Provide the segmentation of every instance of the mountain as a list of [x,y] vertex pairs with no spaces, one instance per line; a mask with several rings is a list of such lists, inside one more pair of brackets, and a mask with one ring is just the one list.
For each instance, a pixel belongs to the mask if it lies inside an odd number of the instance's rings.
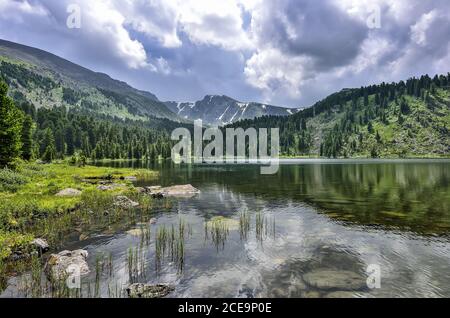
[[431,78],[427,75],[394,83],[383,83],[357,89],[346,89],[331,95],[314,105],[288,117],[265,117],[252,120],[246,120],[230,126],[262,128],[280,128],[281,153],[290,156],[317,156],[341,158],[364,157],[450,157],[450,72],[446,75],[437,75]]
[[11,96],[18,101],[27,101],[38,107],[52,108],[56,106],[65,106],[69,108],[77,108],[95,113],[109,115],[123,119],[146,120],[150,117],[165,118],[175,120],[179,119],[161,102],[151,93],[135,89],[124,82],[112,79],[106,74],[94,72],[50,53],[34,48],[0,39],[0,76],[9,84]]
[[201,118],[205,124],[216,126],[221,126],[237,122],[237,121],[247,119],[252,119],[264,116],[287,116],[296,113],[299,109],[292,109],[250,102],[251,103],[243,103],[226,96],[208,95],[203,100],[192,103],[168,102],[165,103],[167,107],[180,117],[193,121]]

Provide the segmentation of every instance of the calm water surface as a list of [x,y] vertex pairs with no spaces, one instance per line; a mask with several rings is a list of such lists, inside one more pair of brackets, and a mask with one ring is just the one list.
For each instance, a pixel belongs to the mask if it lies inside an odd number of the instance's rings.
[[[365,280],[367,267],[373,263],[381,268],[381,288],[356,287],[345,294],[360,297],[450,297],[450,160],[371,161],[291,160],[283,162],[277,175],[261,176],[257,165],[184,166],[160,165],[156,167],[160,172],[160,179],[137,186],[191,184],[202,191],[192,198],[170,199],[164,208],[159,208],[154,216],[156,223],[124,228],[116,232],[101,231],[91,234],[88,239],[68,238],[63,247],[67,249],[83,248],[89,251],[89,261],[91,269],[95,268],[98,255],[112,255],[114,269],[112,275],[103,275],[100,282],[100,292],[103,297],[112,296],[111,290],[119,291],[129,285],[130,278],[127,259],[130,248],[141,247],[140,275],[133,280],[145,283],[167,283],[175,286],[175,291],[168,297],[328,297],[330,293],[343,291],[339,285],[333,285],[333,280],[343,273],[355,273]],[[162,227],[178,229],[180,220],[187,225],[182,257],[157,257],[155,239]],[[215,236],[204,223],[225,216],[229,231]],[[316,280],[306,279],[318,271],[326,271],[331,285],[325,288]],[[150,241],[142,245],[142,239],[128,230],[150,228]],[[12,279],[3,296],[17,296],[16,279]],[[243,215],[248,215],[249,224],[244,232],[238,220]],[[95,270],[82,280],[84,285],[95,282]],[[139,168],[143,163],[117,163],[108,165],[133,165]]]

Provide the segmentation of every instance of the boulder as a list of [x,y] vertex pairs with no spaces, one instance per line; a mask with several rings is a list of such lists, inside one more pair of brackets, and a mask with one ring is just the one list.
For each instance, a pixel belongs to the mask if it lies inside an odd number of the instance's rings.
[[[169,187],[161,188],[155,192],[160,193],[164,196],[175,197],[190,197],[194,196],[199,193],[200,193],[200,190],[196,189],[196,188],[189,184],[187,185],[178,185]],[[155,191],[151,192],[154,193]]]
[[84,250],[79,250],[69,251],[65,250],[57,254],[52,254],[48,260],[45,266],[45,273],[47,274],[48,278],[54,281],[65,279],[76,270],[80,275],[84,275],[89,273],[89,267],[87,263],[88,252]]
[[79,190],[71,188],[67,188],[67,189],[62,190],[56,194],[56,196],[63,197],[70,197],[81,196],[82,192]]
[[41,255],[49,251],[49,245],[46,240],[40,238],[36,238],[38,239],[35,239],[30,243],[33,248],[33,249],[37,251],[39,255]]
[[114,200],[114,206],[124,209],[130,209],[139,206],[139,203],[132,200],[125,196],[116,196]]
[[124,176],[124,180],[128,181],[132,181],[133,182],[137,181],[137,177],[133,176],[126,176],[125,178]]
[[161,284],[153,285],[137,283],[130,285],[126,290],[129,298],[161,298],[166,296],[174,291],[174,287],[166,285]]
[[363,289],[367,287],[365,278],[361,275],[357,273],[349,271],[341,270],[321,269],[317,269],[303,275],[303,279],[305,283],[312,287],[324,290],[354,291]]

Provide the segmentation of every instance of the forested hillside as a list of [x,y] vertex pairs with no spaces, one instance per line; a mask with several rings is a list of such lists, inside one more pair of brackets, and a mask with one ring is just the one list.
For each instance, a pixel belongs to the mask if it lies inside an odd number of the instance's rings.
[[292,116],[284,117],[267,116],[254,120],[242,121],[232,126],[251,127],[280,127],[280,137],[283,154],[292,156],[305,155],[332,157],[427,157],[450,155],[450,74],[432,77],[427,75],[396,83],[375,85],[356,89],[345,89]]
[[135,89],[125,83],[111,78],[105,74],[94,72],[49,53],[41,50],[6,41],[0,39],[0,75],[9,86],[11,95],[17,101],[22,102],[26,101],[31,103],[37,108],[51,108],[63,106],[69,109],[76,109],[123,119],[129,119],[146,121],[149,117],[168,118],[176,121],[180,119],[151,93]]

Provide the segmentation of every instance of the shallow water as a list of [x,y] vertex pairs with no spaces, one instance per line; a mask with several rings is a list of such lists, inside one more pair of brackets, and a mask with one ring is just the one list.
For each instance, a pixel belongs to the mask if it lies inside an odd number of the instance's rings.
[[[82,248],[88,250],[91,274],[83,278],[84,288],[95,283],[96,257],[112,254],[113,266],[112,275],[104,273],[100,280],[100,295],[104,297],[124,295],[121,291],[129,285],[130,278],[127,259],[130,248],[141,247],[139,274],[133,281],[148,283],[167,283],[175,286],[175,291],[168,297],[323,297],[339,295],[361,297],[450,297],[450,160],[444,160],[334,160],[283,160],[277,175],[261,176],[257,165],[189,166],[158,165],[160,179],[151,183],[138,183],[137,186],[191,184],[202,191],[192,198],[170,199],[170,207],[159,209],[154,216],[156,223],[124,228],[119,231],[105,231],[92,234],[88,239],[68,238],[63,247],[67,249]],[[169,248],[166,256],[158,261],[155,238],[159,228],[178,229],[180,221],[187,223],[182,257],[172,257]],[[218,215],[227,218],[228,230],[217,239],[204,224]],[[350,293],[339,293],[346,289],[332,282],[341,274],[351,273],[360,278]],[[377,265],[381,269],[380,288],[370,289],[365,283],[368,265]],[[20,278],[12,278],[2,296],[20,296],[17,285]],[[150,228],[150,240],[144,244],[142,238],[127,230]],[[307,280],[319,271],[326,271],[328,286],[322,282]],[[242,215],[248,215],[249,225],[244,232],[239,220]],[[134,165],[139,168],[141,163],[115,163],[115,165]]]

